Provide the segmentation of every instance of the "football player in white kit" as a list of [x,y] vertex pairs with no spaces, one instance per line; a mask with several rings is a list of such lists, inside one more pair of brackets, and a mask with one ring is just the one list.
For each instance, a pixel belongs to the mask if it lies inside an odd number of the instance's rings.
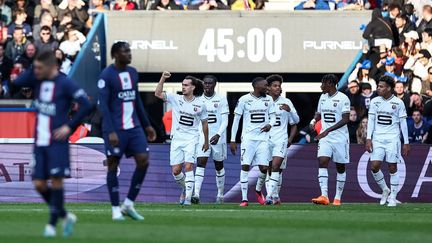
[[310,122],[313,127],[317,121],[321,120],[322,126],[320,134],[314,139],[319,140],[317,158],[318,156],[319,166],[318,178],[321,190],[321,196],[311,199],[314,204],[328,205],[330,202],[328,196],[328,165],[331,158],[336,165],[337,174],[336,193],[333,203],[336,207],[341,205],[341,197],[346,179],[345,164],[349,163],[349,134],[347,124],[349,122],[350,106],[350,100],[346,95],[338,91],[336,86],[339,80],[334,74],[326,74],[321,81],[321,88],[323,92],[320,98],[317,111],[315,118]]
[[[401,162],[400,158],[401,142],[400,131],[402,133],[404,144],[402,148],[402,152],[404,156],[408,155],[410,149],[408,135],[408,131],[406,119],[407,115],[405,106],[402,100],[396,97],[393,93],[394,85],[395,87],[394,79],[388,76],[382,76],[379,80],[377,88],[378,97],[372,99],[370,105],[367,130],[366,150],[371,153],[371,168],[374,179],[383,191],[380,204],[384,205],[388,202],[388,206],[395,207],[397,203],[396,199],[399,183],[399,179],[397,171],[397,163]],[[381,164],[384,159],[388,164],[390,175],[390,190],[387,186],[382,171],[380,170]]]
[[[208,115],[208,122],[210,142],[210,148],[205,152],[200,149],[202,146],[198,146],[197,157],[197,165],[195,173],[195,184],[194,195],[192,198],[192,203],[198,204],[200,201],[200,193],[204,177],[206,165],[209,157],[212,157],[215,165],[216,175],[216,183],[218,191],[216,199],[216,203],[219,204],[223,203],[225,176],[225,171],[223,166],[223,162],[227,156],[226,131],[228,124],[229,107],[226,97],[220,95],[214,92],[217,82],[217,78],[212,75],[208,75],[203,78],[204,86],[204,95],[201,97],[205,104]],[[204,137],[202,133],[200,133],[200,145],[204,143]]]
[[[277,205],[281,203],[279,196],[279,193],[282,180],[282,170],[286,168],[286,159],[288,147],[289,147],[293,140],[297,130],[297,125],[299,121],[299,117],[295,108],[291,101],[287,98],[281,96],[282,89],[281,87],[283,80],[282,76],[278,75],[272,75],[266,78],[269,86],[268,93],[273,99],[275,107],[276,121],[269,133],[270,137],[269,142],[270,155],[269,159],[271,168],[268,171],[266,182],[267,191],[266,202],[267,205],[275,204]],[[288,138],[288,123],[291,127],[290,131],[290,135]]]
[[[182,83],[182,95],[163,92],[164,82],[172,75],[165,71],[163,73],[155,91],[155,96],[172,105],[173,118],[171,138],[170,157],[170,164],[172,168],[173,177],[180,186],[182,190],[180,198],[180,204],[188,206],[191,205],[191,201],[194,185],[194,175],[193,171],[196,158],[196,153],[200,134],[199,129],[200,121],[202,125],[202,132],[204,137],[201,150],[206,151],[209,149],[208,134],[208,116],[206,106],[200,97],[203,93],[203,85],[201,80],[191,76],[186,76]],[[184,163],[185,173],[182,173]]]
[[258,178],[255,191],[259,202],[262,205],[266,202],[261,190],[264,184],[268,168],[269,149],[268,145],[269,133],[268,133],[276,121],[273,100],[271,96],[266,95],[268,85],[266,79],[257,76],[252,82],[253,92],[242,96],[239,100],[234,112],[235,114],[231,132],[230,149],[234,156],[237,150],[236,139],[240,119],[243,115],[243,124],[241,144],[241,163],[242,167],[240,175],[242,198],[241,207],[248,206],[248,174],[251,166],[259,166],[260,174]]

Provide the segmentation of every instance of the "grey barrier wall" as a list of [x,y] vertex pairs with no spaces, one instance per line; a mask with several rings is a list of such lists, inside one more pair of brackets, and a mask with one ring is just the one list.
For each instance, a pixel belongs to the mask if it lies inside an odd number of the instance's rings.
[[370,18],[370,11],[346,11],[342,12],[314,11],[291,12],[283,11],[257,11],[253,12],[231,11],[213,11],[209,12],[191,11],[152,12],[144,11],[131,11],[126,14],[122,12],[108,12],[106,21],[107,49],[116,41],[123,40],[130,42],[133,51],[134,65],[142,72],[159,72],[166,69],[175,72],[280,72],[303,73],[344,72],[363,44],[360,26],[369,22]]

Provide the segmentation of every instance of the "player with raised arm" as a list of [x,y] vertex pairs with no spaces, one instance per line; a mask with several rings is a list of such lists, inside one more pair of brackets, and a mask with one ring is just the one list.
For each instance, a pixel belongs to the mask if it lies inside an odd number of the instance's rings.
[[[385,75],[380,77],[377,88],[377,92],[379,96],[371,100],[368,120],[367,131],[366,150],[371,153],[371,168],[374,179],[383,191],[380,204],[384,205],[388,202],[388,206],[393,207],[397,205],[396,197],[399,185],[399,179],[397,171],[397,163],[401,163],[401,140],[400,133],[402,133],[404,143],[402,148],[402,152],[404,156],[408,155],[410,148],[409,144],[408,131],[406,119],[407,115],[405,106],[402,100],[398,98],[393,94],[394,85],[394,79]],[[387,186],[382,172],[380,169],[384,159],[388,164],[390,175],[390,190]]]
[[[268,93],[273,99],[275,107],[276,121],[269,134],[270,163],[271,167],[267,176],[269,179],[266,185],[268,189],[267,192],[266,203],[267,205],[276,204],[281,204],[281,201],[279,197],[279,192],[281,187],[282,177],[282,170],[286,168],[286,161],[287,151],[293,140],[297,130],[297,125],[299,121],[299,117],[295,108],[291,101],[287,98],[281,96],[282,89],[281,87],[283,80],[282,76],[278,75],[272,75],[266,78],[269,86]],[[291,127],[290,136],[288,136],[288,123]]]
[[[108,170],[107,175],[107,185],[112,207],[112,219],[116,221],[120,221],[124,220],[123,214],[129,216],[135,220],[144,220],[144,217],[137,212],[134,207],[134,202],[139,193],[142,184],[149,164],[149,150],[146,137],[143,128],[148,136],[148,140],[152,141],[156,139],[156,133],[149,121],[145,110],[139,95],[138,87],[139,77],[135,68],[129,66],[132,59],[130,47],[126,42],[115,42],[111,48],[111,55],[115,62],[104,69],[101,74],[98,82],[99,94],[99,108],[103,117],[102,121],[103,135],[104,136]],[[129,191],[122,206],[120,208],[119,184],[117,175],[119,163],[121,158],[124,154],[128,157],[134,157],[136,163],[136,167],[131,179]]]
[[202,149],[204,142],[204,134],[200,131],[200,146],[198,146],[197,157],[197,165],[195,175],[195,184],[194,195],[192,198],[192,203],[199,203],[200,199],[200,193],[204,177],[205,169],[208,159],[211,156],[214,161],[216,173],[216,183],[218,192],[216,199],[216,203],[220,204],[223,203],[225,176],[225,171],[223,166],[223,162],[227,156],[226,131],[228,123],[228,119],[229,109],[226,97],[220,95],[215,92],[215,88],[217,83],[217,78],[212,75],[208,75],[203,78],[204,90],[204,95],[201,97],[205,104],[208,115],[208,122],[210,142],[210,147],[205,153]]
[[318,147],[318,156],[319,165],[318,178],[321,190],[321,196],[311,199],[314,204],[329,205],[328,190],[328,165],[331,159],[336,165],[337,175],[336,192],[333,205],[337,206],[341,206],[341,199],[346,179],[345,165],[349,163],[349,135],[347,125],[349,121],[350,107],[350,102],[347,96],[337,90],[338,78],[333,74],[326,74],[321,81],[321,88],[323,92],[320,98],[317,111],[315,118],[310,122],[313,127],[317,121],[321,120],[322,126],[320,134],[314,139],[319,140]]
[[[49,206],[50,216],[49,223],[45,226],[44,237],[54,237],[57,235],[56,230],[56,225],[59,218],[63,219],[63,236],[67,237],[72,234],[73,227],[77,219],[75,215],[65,210],[64,203],[64,188],[63,179],[71,176],[68,138],[80,123],[90,112],[92,108],[85,92],[74,82],[58,71],[58,62],[53,52],[41,52],[35,59],[33,65],[33,74],[23,78],[19,78],[13,82],[13,85],[20,86],[33,87],[35,95],[35,99],[34,104],[37,111],[35,135],[34,156],[34,162],[32,176],[35,188],[41,195],[44,200]],[[79,103],[79,109],[70,120],[69,116],[69,111],[73,101]]]
[[248,174],[251,166],[259,166],[260,174],[259,174],[255,190],[258,201],[261,205],[265,204],[265,199],[262,193],[262,187],[265,183],[269,162],[269,147],[268,143],[270,130],[276,121],[273,99],[266,94],[268,85],[266,79],[258,77],[252,81],[253,91],[241,97],[238,102],[234,112],[235,114],[231,132],[230,149],[234,156],[237,150],[236,137],[240,120],[243,115],[243,123],[240,158],[242,169],[241,168],[240,178],[242,197],[241,207],[248,206]]
[[[204,93],[204,89],[202,81],[192,76],[186,76],[182,82],[182,95],[164,92],[163,88],[165,81],[172,75],[165,71],[163,73],[155,91],[155,96],[163,100],[172,106],[173,118],[171,134],[170,159],[170,164],[172,168],[172,173],[175,180],[180,186],[182,190],[180,198],[180,205],[190,206],[194,187],[194,165],[199,142],[200,133],[199,124],[201,121],[203,137],[201,150],[205,153],[209,148],[209,140],[208,117],[206,105],[200,96]],[[184,163],[185,173],[182,172],[183,168]]]

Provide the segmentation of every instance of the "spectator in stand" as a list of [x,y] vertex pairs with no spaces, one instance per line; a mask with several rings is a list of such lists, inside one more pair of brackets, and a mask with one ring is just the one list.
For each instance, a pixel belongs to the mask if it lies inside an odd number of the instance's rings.
[[38,51],[41,52],[50,51],[54,51],[58,48],[59,44],[54,38],[51,33],[51,28],[47,26],[42,26],[40,33],[40,37],[35,40],[35,45]]
[[426,140],[428,136],[429,126],[425,120],[424,120],[422,115],[420,111],[416,110],[414,110],[412,116],[413,122],[408,124],[408,130],[409,140],[410,144],[417,144],[424,143]]
[[431,98],[432,96],[432,66],[427,69],[428,71],[428,76],[427,80],[423,81],[422,83],[421,94],[429,98]]
[[354,81],[350,81],[347,87],[347,89],[345,93],[348,97],[350,100],[351,105],[355,107],[358,107],[360,103],[360,86],[357,80],[352,80]]
[[414,26],[417,22],[418,17],[414,12],[414,5],[410,3],[406,3],[408,4],[403,5],[402,10],[403,14],[405,14],[409,20]]
[[394,87],[395,95],[404,102],[406,110],[407,109],[408,109],[410,102],[410,96],[406,89],[405,83],[399,81],[395,83],[395,89]]
[[[252,10],[259,9],[260,5],[259,7],[253,0],[232,0],[231,5],[230,3],[231,10]],[[261,4],[261,0],[259,3]]]
[[366,27],[363,33],[363,38],[369,41],[368,42],[370,47],[378,47],[383,44],[389,49],[390,49],[395,42],[394,39],[394,34],[391,25],[390,21],[386,19],[382,16],[381,9],[374,9],[372,12],[372,16],[371,20]]
[[1,84],[4,80],[2,79],[8,79],[6,78],[10,76],[10,72],[13,66],[13,64],[12,60],[5,56],[5,51],[3,45],[0,45],[0,73],[2,78],[0,81]]
[[63,0],[59,5],[58,17],[61,22],[65,16],[69,14],[71,16],[71,20],[70,22],[73,26],[76,29],[81,32],[86,32],[85,26],[89,16],[87,12],[87,9],[85,9],[85,3],[81,0]]
[[5,4],[5,0],[0,0],[0,11],[1,15],[0,16],[1,20],[6,26],[10,24],[12,21],[12,11],[10,7]]
[[374,77],[377,79],[383,75],[387,75],[391,76],[396,77],[395,71],[396,69],[395,61],[397,60],[394,57],[388,56],[387,57],[379,62],[376,67],[377,67],[377,73],[373,75],[372,73],[371,76]]
[[182,9],[179,5],[178,6],[174,0],[156,0],[152,5],[150,9],[153,10],[157,10],[161,11],[168,10],[180,10]]
[[36,1],[32,0],[15,0],[14,4],[12,8],[12,12],[16,12],[20,10],[24,11],[27,15],[26,23],[30,25],[31,26],[33,25],[34,13],[34,6],[35,8],[34,2]]
[[350,144],[356,144],[357,142],[357,137],[356,132],[358,128],[359,124],[359,123],[356,110],[353,108],[351,108],[350,112],[349,121],[347,125],[349,133]]
[[367,115],[367,111],[369,110],[370,102],[373,98],[377,96],[375,92],[372,91],[372,88],[370,84],[368,83],[363,83],[359,86],[361,87],[360,102],[358,109],[359,109],[358,116],[362,117],[366,115]]
[[8,38],[12,38],[13,33],[16,27],[21,27],[23,30],[24,35],[28,38],[32,38],[32,34],[33,35],[31,26],[25,22],[27,18],[27,15],[25,11],[23,10],[17,10],[14,14],[14,22],[9,25],[8,30]]
[[64,37],[67,30],[73,28],[72,17],[73,16],[69,13],[66,13],[61,21],[58,26],[56,35],[56,39],[59,41],[63,40]]
[[407,110],[407,114],[408,116],[412,116],[414,110],[419,110],[422,114],[424,109],[423,97],[418,93],[412,93],[410,99],[410,104],[408,109]]
[[404,65],[408,58],[404,55],[403,50],[399,47],[393,47],[391,51],[391,52],[390,56],[394,58],[395,60],[395,69],[394,73],[399,76],[401,76],[403,71]]
[[12,99],[33,99],[33,89],[30,87],[22,87],[19,92],[15,93]]
[[356,132],[356,136],[357,144],[366,144],[367,132],[367,127],[368,117],[366,116],[362,118],[360,123]]
[[58,8],[57,6],[53,4],[52,0],[40,0],[40,4],[39,4],[35,7],[34,14],[34,19],[35,23],[38,23],[41,19],[41,18],[44,13],[48,13],[55,19],[57,19],[58,15]]
[[405,34],[409,33],[410,31],[414,31],[415,33],[415,27],[409,20],[407,16],[403,14],[400,14],[396,16],[395,21],[395,26],[397,30],[398,34],[398,43],[402,44],[405,40]]
[[[200,5],[190,6],[187,8],[190,10],[198,10],[205,11],[210,10],[225,9],[229,9],[229,7],[225,5],[221,2],[217,2],[216,0],[204,0]],[[255,10],[257,10],[257,6],[259,5],[256,5]]]
[[302,2],[293,9],[295,10],[330,10],[330,8],[328,2],[323,0],[309,0]]
[[12,60],[14,62],[16,62],[24,53],[26,48],[29,43],[29,41],[25,38],[22,27],[16,27],[13,33],[13,39],[7,43],[6,48],[6,56]]
[[60,73],[61,72],[67,75],[70,71],[72,66],[72,61],[68,58],[66,56],[61,49],[56,49],[55,52],[56,57],[58,61],[60,69]]
[[369,76],[369,72],[372,66],[372,64],[370,60],[365,60],[361,63],[358,63],[353,71],[350,75],[348,79],[348,81],[352,81],[354,80],[358,82],[359,84],[366,83],[370,83],[372,87],[372,90],[375,91],[376,89],[376,83],[374,79]]
[[92,27],[94,19],[95,19],[98,13],[104,12],[109,10],[109,6],[105,5],[104,0],[92,0],[92,7],[88,9],[89,18],[87,22],[87,27],[90,29]]
[[136,10],[137,9],[137,5],[133,2],[128,0],[115,0],[115,3],[113,7],[113,10],[120,11]]
[[398,3],[392,2],[388,7],[389,16],[388,17],[392,25],[394,25],[396,20],[397,16],[400,15],[401,11],[402,10],[400,5]]
[[428,77],[429,77],[427,69],[431,66],[430,59],[431,59],[431,55],[428,50],[423,49],[422,48],[417,55],[409,57],[404,67],[404,69],[409,69],[413,71],[415,77],[411,86],[411,91],[418,93],[422,92],[421,91],[423,81],[427,81]]
[[78,30],[70,29],[70,30],[66,32],[64,41],[60,43],[59,49],[61,49],[68,59],[69,58],[70,60],[74,60],[76,56],[81,49],[81,45],[86,41],[86,37],[80,32]]
[[432,53],[432,28],[426,28],[422,33],[422,41],[420,45],[421,50],[422,49],[425,49],[429,51],[429,53]]
[[404,42],[402,43],[401,43],[400,47],[402,50],[405,56],[407,56],[407,57],[416,55],[420,49],[420,44],[418,43],[419,37],[418,33],[416,31],[412,30],[407,33],[405,33],[403,34],[404,38]]
[[424,30],[428,28],[432,28],[432,7],[429,5],[424,5],[423,8],[422,15],[423,15],[421,20],[418,21],[417,26],[417,31],[419,35],[420,36]]
[[46,26],[50,28],[51,30],[51,35],[54,37],[56,37],[57,31],[57,29],[55,25],[54,26],[54,21],[53,16],[48,12],[44,12],[40,18],[40,23],[37,24],[33,26],[33,36],[35,40],[38,40],[40,37],[41,28],[44,26]]
[[33,43],[29,43],[26,48],[25,51],[25,52],[22,57],[24,59],[30,64],[32,64],[35,57],[37,53],[37,49],[35,45]]

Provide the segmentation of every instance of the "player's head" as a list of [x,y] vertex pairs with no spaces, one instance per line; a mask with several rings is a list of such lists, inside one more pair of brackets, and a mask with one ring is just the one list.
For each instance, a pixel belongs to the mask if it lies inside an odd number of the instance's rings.
[[391,95],[393,92],[395,85],[395,83],[394,78],[391,77],[387,75],[384,75],[379,78],[377,88],[377,92],[379,96],[387,97]]
[[203,82],[197,78],[192,76],[186,76],[182,83],[182,91],[183,95],[189,95],[200,96],[203,94],[204,90]]
[[204,89],[204,93],[206,96],[210,96],[214,94],[214,92],[216,85],[218,81],[216,77],[212,75],[206,75],[205,77],[204,75],[203,81]]
[[259,95],[265,97],[266,95],[268,86],[267,81],[265,78],[261,77],[258,77],[254,79],[253,78],[252,85],[254,89],[254,92],[259,93]]
[[278,96],[281,94],[282,90],[281,86],[283,81],[283,77],[279,75],[275,74],[274,74],[272,75],[271,75],[266,78],[268,85],[268,87],[269,95],[274,96]]
[[40,53],[35,57],[33,65],[33,69],[36,79],[41,80],[50,79],[54,77],[52,77],[58,70],[58,62],[54,52],[50,51],[44,51]]
[[115,61],[116,62],[123,65],[127,65],[131,63],[132,59],[132,56],[130,47],[128,43],[126,42],[121,41],[114,43],[111,48],[111,56]]
[[333,74],[328,74],[324,75],[321,81],[321,88],[323,92],[323,93],[327,93],[333,90],[336,90],[339,80],[337,76]]

